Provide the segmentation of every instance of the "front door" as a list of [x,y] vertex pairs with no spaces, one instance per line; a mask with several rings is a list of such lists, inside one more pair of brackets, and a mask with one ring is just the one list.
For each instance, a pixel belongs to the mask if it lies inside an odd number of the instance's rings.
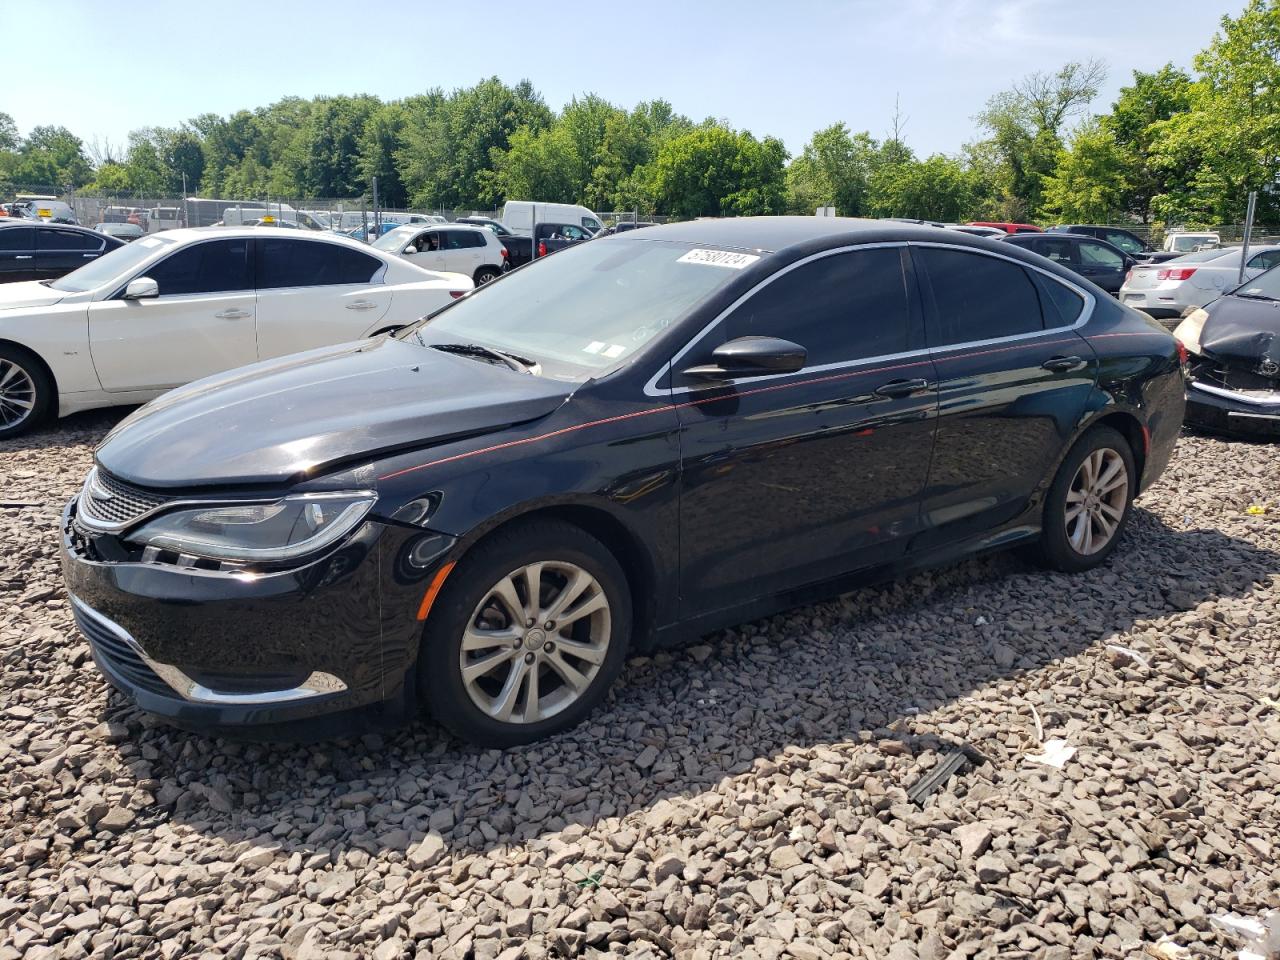
[[37,280],[35,254],[35,229],[29,226],[6,226],[0,232],[0,282]]
[[[923,324],[904,246],[843,250],[818,256],[768,281],[673,360],[673,396],[681,424],[682,487],[680,517],[682,616],[696,616],[900,556],[918,525],[918,503],[928,472],[936,410],[932,365],[923,348]],[[800,372],[708,384],[678,372],[707,362],[716,345],[753,334],[796,341],[807,350],[806,367]]]
[[446,256],[443,248],[444,240],[443,231],[433,228],[424,231],[407,244],[402,253],[405,258],[416,265],[427,270],[438,271],[446,270]]
[[123,287],[105,300],[90,304],[89,331],[92,358],[101,383],[107,391],[155,390],[169,388],[257,360],[256,299],[252,278],[251,241],[245,238],[206,240],[183,247],[147,270],[147,275],[158,283],[159,297],[140,300],[124,300]]
[[257,317],[259,358],[264,359],[357,339],[373,331],[389,307],[393,296],[385,284],[371,282],[383,263],[375,257],[339,244],[317,239],[300,239],[284,236],[257,239]]
[[1087,299],[1071,286],[1003,257],[957,249],[913,245],[913,257],[923,279],[929,345],[937,372],[939,415],[928,493],[923,503],[921,548],[980,534],[1011,522],[1026,511],[1038,486],[1053,474],[1057,460],[1079,421],[1097,376],[1097,361],[1089,344],[1073,330],[1086,308]]

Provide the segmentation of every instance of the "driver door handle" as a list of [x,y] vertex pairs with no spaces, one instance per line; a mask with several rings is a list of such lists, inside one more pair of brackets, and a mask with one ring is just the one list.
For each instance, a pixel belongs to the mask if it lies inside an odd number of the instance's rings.
[[248,311],[237,309],[230,309],[214,314],[217,318],[233,320],[238,319],[243,319],[252,315]]
[[1045,361],[1042,365],[1043,369],[1055,372],[1063,372],[1076,369],[1085,363],[1079,356],[1057,356]]
[[366,300],[356,300],[345,305],[347,309],[361,311],[373,309],[378,305],[374,302]]
[[14,259],[17,260],[28,260],[33,259],[33,255],[16,255]]
[[926,390],[930,387],[928,381],[924,379],[900,379],[886,383],[873,391],[875,396],[883,398],[904,398]]

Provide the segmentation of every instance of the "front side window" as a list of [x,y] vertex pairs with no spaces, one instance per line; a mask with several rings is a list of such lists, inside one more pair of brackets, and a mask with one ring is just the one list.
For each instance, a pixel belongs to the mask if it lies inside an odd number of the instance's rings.
[[1086,242],[1080,244],[1080,256],[1082,264],[1090,266],[1096,266],[1117,271],[1122,270],[1124,266],[1124,259],[1118,252],[1099,243],[1090,243]]
[[706,352],[722,343],[745,336],[770,336],[792,341],[807,349],[806,366],[818,366],[906,352],[909,341],[909,308],[900,247],[889,247],[848,252],[822,257],[788,271],[759,290],[732,312],[712,335],[712,341],[702,345]]
[[34,231],[31,227],[0,228],[0,251],[11,252],[29,251],[34,249]]
[[160,296],[249,291],[254,289],[249,269],[248,249],[250,241],[245,238],[198,242],[180,250],[151,267],[145,274],[157,282]]
[[258,288],[276,288],[369,283],[382,266],[381,261],[362,252],[329,242],[278,238],[260,239]]
[[925,268],[936,309],[936,318],[930,330],[929,344],[934,347],[995,339],[1038,332],[1044,327],[1040,305],[1035,286],[1023,267],[1008,260],[964,251],[927,247],[915,249],[915,255]]
[[1280,263],[1280,251],[1268,251],[1250,258],[1248,265],[1249,269],[1267,270],[1279,263]]
[[1106,234],[1103,238],[1113,245],[1126,253],[1133,254],[1144,252],[1144,246],[1136,237],[1124,232],[1115,232],[1113,231]]
[[602,228],[602,224],[594,218],[590,217],[581,217],[581,224],[593,233],[599,232]]

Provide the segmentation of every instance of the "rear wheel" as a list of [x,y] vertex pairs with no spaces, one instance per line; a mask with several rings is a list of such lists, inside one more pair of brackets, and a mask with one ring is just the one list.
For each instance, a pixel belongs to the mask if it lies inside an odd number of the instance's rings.
[[474,281],[477,287],[483,285],[499,277],[501,273],[500,269],[490,266],[486,266],[477,270],[474,276]]
[[0,346],[0,439],[18,435],[34,427],[48,415],[53,399],[53,384],[43,368],[32,355],[23,350]]
[[1134,457],[1128,442],[1120,433],[1110,427],[1098,426],[1087,432],[1074,446],[1060,468],[1046,498],[1041,539],[1038,546],[1038,558],[1045,566],[1069,572],[1088,570],[1104,562],[1115,549],[1129,519],[1137,482]]
[[475,547],[451,572],[428,617],[419,664],[419,681],[435,719],[460,737],[483,746],[505,747],[534,741],[576,725],[599,703],[622,668],[630,638],[631,601],[626,579],[614,556],[597,540],[579,528],[559,521],[532,521],[502,531]]

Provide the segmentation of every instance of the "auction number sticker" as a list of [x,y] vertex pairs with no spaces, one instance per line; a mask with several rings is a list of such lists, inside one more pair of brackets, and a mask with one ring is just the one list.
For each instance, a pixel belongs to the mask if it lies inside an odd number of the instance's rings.
[[686,263],[695,263],[719,266],[734,269],[742,269],[759,260],[759,256],[750,254],[709,249],[696,248],[690,250],[679,258],[677,262]]

